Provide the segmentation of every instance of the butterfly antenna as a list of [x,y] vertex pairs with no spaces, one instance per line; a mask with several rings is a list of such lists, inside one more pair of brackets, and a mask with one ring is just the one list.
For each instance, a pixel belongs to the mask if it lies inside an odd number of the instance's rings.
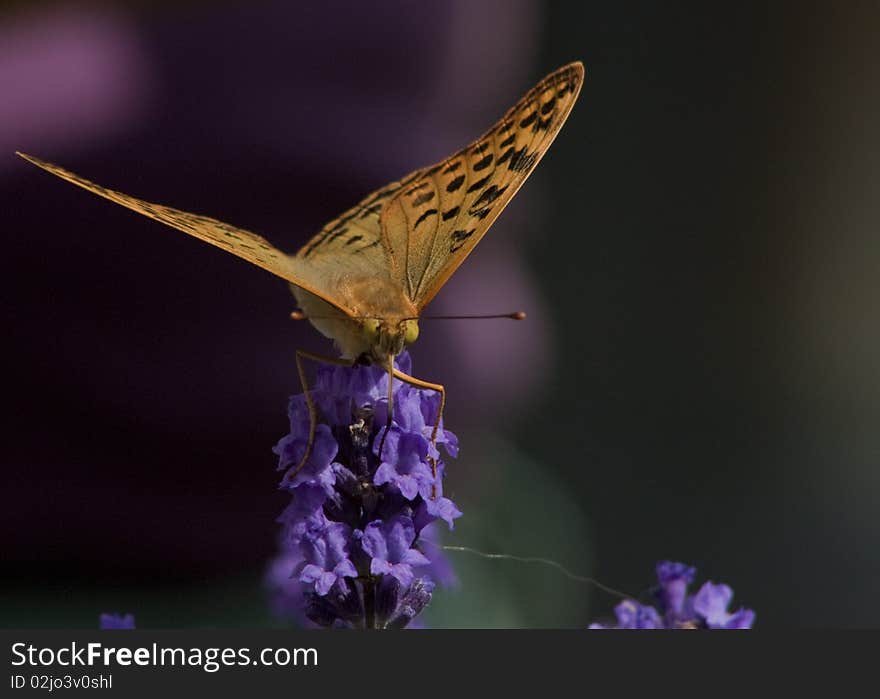
[[[500,314],[455,315],[444,315],[414,316],[402,320],[422,320],[426,319],[437,320],[487,319],[501,319],[524,320],[527,316],[523,310],[510,313]],[[330,318],[335,316],[308,316],[301,310],[298,309],[290,313],[290,318],[297,321],[306,320],[310,318],[315,319]]]
[[498,314],[457,315],[434,315],[422,316],[418,319],[422,320],[426,319],[437,320],[451,320],[474,319],[503,319],[524,320],[527,316],[524,311],[517,311],[512,313]]
[[[403,318],[403,320],[490,320],[498,318],[505,318],[509,320],[526,320],[526,311],[515,311],[512,313],[491,313],[475,315],[447,316],[414,316],[411,318]],[[303,312],[298,309],[290,313],[291,320],[308,320],[310,319],[319,320],[323,318],[332,318],[336,316],[308,316]]]

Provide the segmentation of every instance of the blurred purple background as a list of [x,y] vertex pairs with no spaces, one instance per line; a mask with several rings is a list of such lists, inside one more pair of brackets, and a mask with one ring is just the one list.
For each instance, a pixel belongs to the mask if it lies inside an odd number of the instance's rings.
[[[440,313],[527,310],[526,323],[426,323],[414,352],[416,374],[449,386],[448,424],[462,434],[463,458],[449,466],[450,492],[466,511],[453,541],[526,555],[548,555],[617,587],[638,593],[659,557],[685,560],[730,583],[763,625],[873,626],[880,622],[874,598],[880,567],[877,527],[880,384],[877,110],[876,10],[840,8],[812,16],[793,3],[720,8],[689,2],[626,5],[518,0],[419,4],[347,2],[17,3],[0,10],[0,207],[4,237],[6,409],[3,454],[4,569],[0,621],[7,625],[88,625],[109,600],[135,612],[148,607],[153,625],[261,624],[259,580],[274,549],[275,518],[284,505],[270,448],[285,431],[286,397],[299,390],[292,350],[329,348],[310,327],[287,320],[294,302],[282,280],[51,177],[11,155],[17,149],[48,159],[109,187],[255,230],[290,252],[366,192],[446,155],[481,133],[536,80],[565,61],[585,60],[588,76],[580,104],[538,171],[431,308]],[[449,625],[584,625],[612,603],[551,574],[460,560],[462,586],[443,609]],[[472,601],[505,598],[494,617]]]

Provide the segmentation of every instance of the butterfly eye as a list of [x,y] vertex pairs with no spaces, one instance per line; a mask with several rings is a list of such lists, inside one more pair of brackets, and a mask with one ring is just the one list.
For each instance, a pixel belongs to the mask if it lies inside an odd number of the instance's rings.
[[417,339],[419,335],[419,331],[418,322],[415,320],[404,321],[404,340],[407,345],[414,343]]
[[363,321],[363,326],[364,332],[369,341],[374,341],[378,337],[380,322],[378,319],[368,318]]

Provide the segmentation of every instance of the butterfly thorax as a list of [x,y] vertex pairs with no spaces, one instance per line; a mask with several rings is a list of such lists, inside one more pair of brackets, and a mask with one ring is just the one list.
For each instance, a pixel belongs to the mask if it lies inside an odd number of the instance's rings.
[[417,310],[398,285],[391,281],[371,278],[341,278],[337,287],[346,307],[351,309],[351,313],[345,312],[314,295],[296,286],[291,287],[298,304],[315,328],[325,336],[334,340],[343,358],[385,365],[389,358],[400,353],[406,345],[414,342],[418,335]]

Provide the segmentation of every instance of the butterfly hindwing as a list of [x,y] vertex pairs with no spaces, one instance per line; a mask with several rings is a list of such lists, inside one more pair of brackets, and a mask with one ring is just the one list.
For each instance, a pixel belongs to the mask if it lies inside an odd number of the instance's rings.
[[145,201],[101,186],[53,164],[23,153],[18,153],[22,158],[55,175],[100,196],[218,247],[311,292],[344,312],[349,312],[339,300],[333,288],[324,283],[323,278],[305,265],[298,265],[290,256],[274,247],[261,236],[212,218]]
[[408,296],[420,310],[427,305],[480,240],[547,151],[569,114],[583,83],[584,70],[582,63],[573,63],[559,69],[545,78],[533,88],[486,133],[467,147],[435,166],[417,171],[402,181],[402,185],[381,213],[382,235],[394,249],[403,266],[399,271],[401,282]]

